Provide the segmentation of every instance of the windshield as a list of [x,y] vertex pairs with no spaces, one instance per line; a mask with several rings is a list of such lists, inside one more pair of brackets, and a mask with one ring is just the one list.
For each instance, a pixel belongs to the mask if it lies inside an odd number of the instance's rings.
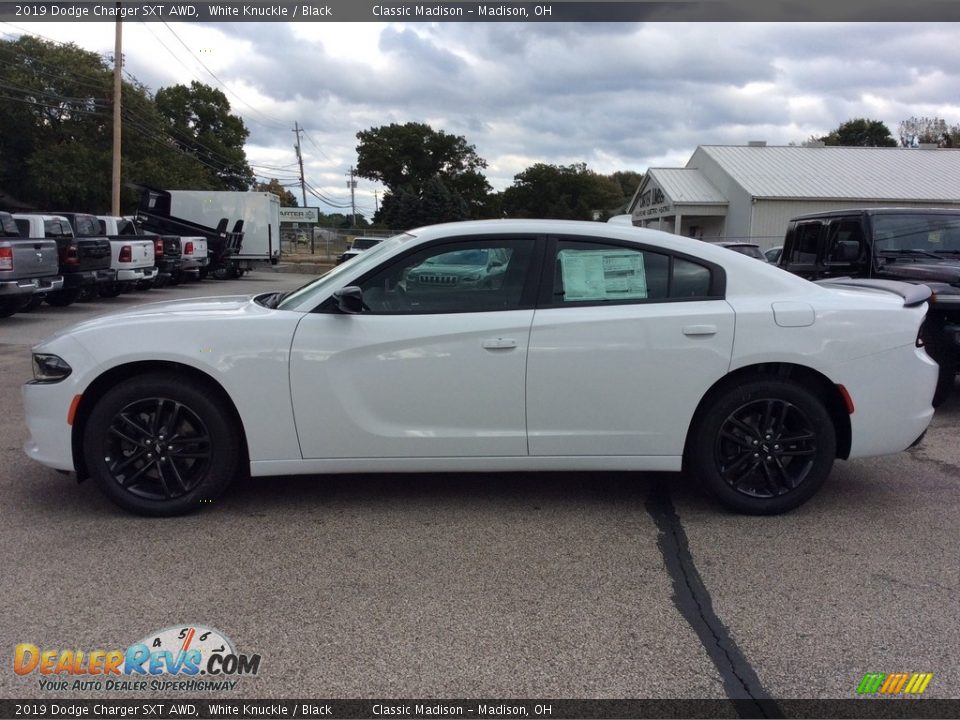
[[484,249],[469,249],[442,254],[428,260],[423,264],[428,265],[457,265],[486,266],[488,259],[488,250]]
[[381,257],[389,253],[398,246],[415,237],[407,233],[403,233],[378,243],[374,247],[363,253],[349,263],[338,265],[318,278],[289,293],[276,305],[276,309],[287,310],[308,309],[314,304],[313,300],[325,294],[327,290],[340,287],[339,282],[342,275],[352,273],[357,270],[365,271],[378,262]]
[[942,252],[953,253],[960,253],[960,214],[932,213],[919,213],[915,214],[890,214],[874,215],[872,219],[876,250],[880,252],[889,251],[915,250],[930,253]]

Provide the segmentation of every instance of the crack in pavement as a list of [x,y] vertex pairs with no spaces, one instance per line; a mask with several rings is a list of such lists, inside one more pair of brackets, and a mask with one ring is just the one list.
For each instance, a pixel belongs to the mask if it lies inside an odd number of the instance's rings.
[[783,718],[785,714],[763,687],[758,676],[713,609],[711,597],[697,569],[689,549],[689,543],[666,486],[661,483],[654,488],[646,502],[646,508],[658,528],[658,546],[673,584],[673,601],[681,615],[690,625],[722,678],[726,693],[740,717]]

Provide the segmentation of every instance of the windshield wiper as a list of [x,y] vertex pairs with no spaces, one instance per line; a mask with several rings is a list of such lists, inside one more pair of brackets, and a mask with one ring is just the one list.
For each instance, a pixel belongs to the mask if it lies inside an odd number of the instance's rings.
[[908,248],[910,249],[878,249],[877,252],[881,254],[889,254],[918,255],[938,259],[940,258],[932,252],[920,249]]

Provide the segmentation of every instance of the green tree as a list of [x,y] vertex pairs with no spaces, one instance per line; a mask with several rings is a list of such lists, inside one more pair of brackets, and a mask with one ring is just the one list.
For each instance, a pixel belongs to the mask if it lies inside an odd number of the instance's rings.
[[206,167],[213,189],[232,190],[248,190],[255,180],[246,159],[244,144],[249,134],[241,117],[231,114],[229,102],[223,92],[194,80],[189,87],[178,85],[158,90],[154,98],[159,112],[169,122],[170,134],[179,148],[194,157]]
[[839,127],[820,139],[826,146],[877,147],[896,147],[897,143],[888,127],[881,121],[859,118],[855,118],[842,123]]
[[567,166],[559,166],[537,163],[515,176],[513,185],[503,192],[503,210],[508,217],[592,220],[596,212],[607,215],[609,210],[622,204],[624,195],[622,188],[617,182],[587,169],[583,162]]
[[104,61],[96,54],[82,50],[73,44],[59,45],[24,36],[12,41],[0,41],[0,83],[5,99],[0,108],[0,186],[25,204],[43,208],[68,209],[93,207],[104,198],[109,199],[111,158],[107,136],[110,131],[110,73]]
[[644,178],[644,174],[633,171],[617,171],[608,177],[620,187],[624,202],[629,201],[633,196]]
[[[488,197],[492,189],[481,171],[487,164],[465,138],[434,130],[426,124],[410,122],[373,128],[357,133],[358,175],[384,184],[388,191],[378,218],[397,227],[411,227],[411,219],[418,218],[413,224],[443,221],[429,213],[441,210],[447,215],[462,207],[466,213],[457,219],[485,217],[488,210]],[[413,208],[416,204],[426,202],[427,210]]]
[[[0,191],[14,198],[15,205],[42,209],[101,212],[109,211],[111,195],[113,72],[108,60],[70,44],[57,44],[26,36],[13,40],[0,40],[0,87],[5,98],[0,107]],[[122,83],[122,207],[129,209],[137,203],[137,192],[127,185],[133,183],[166,188],[211,189],[223,187],[205,165],[171,137],[171,121],[160,114],[154,99],[143,85],[135,80]]]
[[253,189],[259,192],[268,192],[277,195],[280,199],[281,207],[299,207],[298,201],[295,195],[290,191],[282,186],[278,179],[272,178],[266,183],[255,183]]

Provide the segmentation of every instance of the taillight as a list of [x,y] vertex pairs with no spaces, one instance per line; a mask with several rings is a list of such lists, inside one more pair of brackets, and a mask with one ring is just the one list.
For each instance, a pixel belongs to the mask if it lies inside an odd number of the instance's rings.
[[119,262],[132,262],[132,250],[131,246],[126,246],[126,245],[121,248],[119,255]]
[[157,239],[155,242],[155,256],[163,256],[164,252],[164,244],[162,239]]
[[66,246],[63,256],[63,263],[69,265],[80,265],[79,250],[77,244],[70,244]]
[[9,247],[0,247],[0,270],[13,270],[13,250]]
[[187,242],[184,247],[183,254],[188,255],[192,255],[194,251],[194,246],[193,242]]

